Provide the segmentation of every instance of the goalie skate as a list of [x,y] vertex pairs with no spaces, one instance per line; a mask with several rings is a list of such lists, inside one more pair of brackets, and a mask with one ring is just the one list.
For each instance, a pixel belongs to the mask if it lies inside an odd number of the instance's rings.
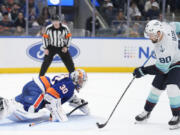
[[0,98],[0,119],[3,119],[6,113],[7,104],[6,99],[5,99],[1,97]]
[[169,128],[170,130],[174,130],[180,128],[180,116],[173,116],[172,118],[168,123],[170,127]]
[[0,112],[4,109],[3,102],[3,98],[1,96],[0,98]]
[[144,111],[143,112],[135,117],[135,121],[136,119],[135,124],[139,124],[146,123],[148,118],[150,117],[150,112]]

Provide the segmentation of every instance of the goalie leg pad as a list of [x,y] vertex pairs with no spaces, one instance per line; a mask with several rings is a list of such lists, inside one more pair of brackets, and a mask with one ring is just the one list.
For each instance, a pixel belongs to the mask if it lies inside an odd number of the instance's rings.
[[48,94],[45,94],[44,100],[45,99],[47,103],[45,106],[50,112],[52,116],[52,121],[56,121],[63,122],[67,121],[68,119],[65,112],[64,111],[61,104],[61,99],[59,99],[61,98],[57,99]]

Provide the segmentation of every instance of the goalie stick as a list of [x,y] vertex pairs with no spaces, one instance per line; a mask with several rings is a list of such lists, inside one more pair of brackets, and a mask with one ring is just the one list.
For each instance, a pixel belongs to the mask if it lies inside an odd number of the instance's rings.
[[[130,86],[132,84],[136,77],[134,76],[128,85],[123,93],[115,106],[112,111],[110,115],[105,123],[101,124],[97,122],[96,124],[98,128],[102,128],[106,126],[112,116],[116,109],[121,100]],[[151,54],[147,59],[142,66],[143,67],[144,67],[146,63],[147,63],[154,53],[151,53]]]
[[[32,126],[40,124],[46,122],[52,121],[52,116],[50,113],[50,118],[47,120],[42,120],[37,122],[31,123],[30,122],[29,127],[33,127]],[[78,106],[72,110],[68,113],[65,115],[69,116],[78,109],[88,104],[88,102],[86,102]]]
[[40,124],[46,122],[52,121],[52,116],[51,113],[49,119],[45,120],[41,120],[37,122],[31,123],[30,122],[29,127],[33,127],[32,126]]
[[88,104],[88,102],[84,102],[84,103],[78,106],[68,113],[67,112],[67,116],[70,116],[73,112],[82,107]]

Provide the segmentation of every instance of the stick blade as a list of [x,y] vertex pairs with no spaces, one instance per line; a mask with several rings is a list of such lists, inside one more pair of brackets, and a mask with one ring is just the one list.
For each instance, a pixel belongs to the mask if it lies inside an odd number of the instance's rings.
[[105,124],[107,123],[101,124],[100,124],[97,122],[96,124],[98,128],[102,128],[107,125]]

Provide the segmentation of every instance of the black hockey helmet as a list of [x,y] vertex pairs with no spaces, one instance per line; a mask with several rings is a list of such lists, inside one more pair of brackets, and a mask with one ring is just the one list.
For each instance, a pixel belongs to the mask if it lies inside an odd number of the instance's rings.
[[51,20],[54,21],[60,21],[60,19],[59,15],[52,15]]

